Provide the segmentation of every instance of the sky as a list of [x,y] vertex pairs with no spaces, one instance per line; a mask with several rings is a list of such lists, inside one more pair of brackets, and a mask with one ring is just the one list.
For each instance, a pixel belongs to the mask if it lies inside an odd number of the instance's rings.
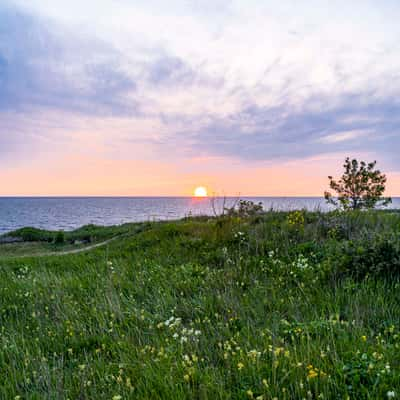
[[388,178],[387,195],[400,196],[400,2],[393,0],[197,0],[0,0],[0,195],[133,195],[190,195],[196,185],[206,186],[210,193],[231,195],[320,196],[328,186],[328,175],[339,176],[346,156],[377,162]]

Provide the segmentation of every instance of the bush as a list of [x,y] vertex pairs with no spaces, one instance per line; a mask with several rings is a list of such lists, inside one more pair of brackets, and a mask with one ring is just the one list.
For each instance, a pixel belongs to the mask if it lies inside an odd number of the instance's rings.
[[330,263],[333,264],[335,272],[343,276],[351,276],[357,279],[363,279],[367,277],[379,277],[389,279],[396,278],[400,278],[400,240],[395,237],[388,237],[379,235],[369,240],[364,240],[336,242],[334,252],[330,256]]
[[238,204],[236,206],[229,208],[225,208],[225,212],[226,211],[228,216],[238,216],[243,218],[248,217],[256,216],[262,214],[263,212],[263,206],[261,202],[257,203],[257,204],[251,201],[247,200],[239,200]]
[[55,244],[64,244],[65,242],[65,233],[63,231],[59,231],[59,233],[58,231],[55,237]]
[[31,227],[25,227],[9,233],[7,235],[20,238],[24,241],[26,242],[43,241],[50,242],[52,241],[54,237],[54,233],[50,231],[43,230]]

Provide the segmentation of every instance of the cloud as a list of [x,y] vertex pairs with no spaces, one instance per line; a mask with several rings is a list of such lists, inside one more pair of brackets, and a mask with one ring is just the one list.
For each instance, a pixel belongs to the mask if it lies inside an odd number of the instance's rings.
[[184,85],[191,84],[196,77],[196,72],[181,60],[178,57],[164,56],[160,57],[149,65],[145,65],[145,72],[147,75],[148,82],[154,85]]
[[[304,7],[304,18],[284,7],[251,1],[248,6],[236,1],[200,1],[194,9],[186,1],[178,0],[158,8],[159,1],[133,3],[123,0],[115,4],[115,18],[110,19],[107,12],[113,3],[107,0],[84,4],[85,15],[77,20],[88,22],[88,26],[71,24],[80,8],[81,1],[62,2],[67,17],[50,1],[52,18],[46,17],[45,2],[18,0],[22,7],[0,5],[0,156],[17,157],[19,149],[24,149],[24,156],[38,157],[32,150],[43,149],[50,142],[59,147],[59,140],[76,140],[78,135],[90,137],[86,145],[88,152],[99,147],[111,157],[140,157],[145,145],[148,157],[169,157],[171,162],[196,156],[229,158],[245,164],[303,159],[320,155],[368,152],[386,160],[396,169],[400,170],[396,148],[400,148],[400,108],[399,47],[396,41],[397,26],[388,24],[383,33],[375,34],[369,27],[380,27],[374,8],[363,7],[365,20],[356,23],[338,9],[326,25],[324,12]],[[100,6],[89,13],[95,3]]]
[[[311,108],[306,101],[301,109],[296,109],[291,105],[284,104],[274,107],[249,106],[225,118],[216,118],[210,123],[192,122],[193,129],[185,132],[177,132],[170,140],[183,146],[188,143],[189,152],[216,155],[236,158],[248,161],[266,161],[298,159],[332,153],[344,153],[351,154],[363,152],[371,152],[383,158],[400,147],[400,105],[396,98],[388,98],[383,101],[371,98],[369,103],[366,103],[364,93],[350,98],[343,97],[332,102],[330,97],[322,96],[317,101],[314,97]],[[365,116],[361,120],[352,116]],[[400,162],[396,161],[396,168],[400,168]],[[315,103],[319,103],[321,107],[315,108]]]
[[96,40],[79,37],[71,31],[55,25],[50,21],[23,12],[18,9],[0,7],[0,111],[9,110],[26,110],[36,108],[62,109],[84,114],[101,114],[110,115],[133,114],[138,111],[134,102],[128,101],[130,94],[135,93],[136,83],[119,65],[120,55],[107,45]]
[[369,131],[351,130],[349,131],[339,132],[327,135],[322,137],[318,139],[319,142],[328,144],[332,144],[345,141],[348,141],[361,138],[362,137],[366,136],[371,132]]

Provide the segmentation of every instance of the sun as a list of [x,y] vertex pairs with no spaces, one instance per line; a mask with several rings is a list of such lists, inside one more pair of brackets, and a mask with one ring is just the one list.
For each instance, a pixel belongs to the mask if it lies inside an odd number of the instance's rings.
[[197,187],[196,187],[194,191],[194,197],[206,197],[208,196],[207,189],[205,187],[201,186]]

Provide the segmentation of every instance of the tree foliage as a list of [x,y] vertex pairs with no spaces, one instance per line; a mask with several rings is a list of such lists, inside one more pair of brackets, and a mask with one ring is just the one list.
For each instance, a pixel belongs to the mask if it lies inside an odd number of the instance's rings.
[[335,196],[330,192],[326,191],[324,195],[327,202],[344,210],[351,210],[372,209],[379,205],[384,207],[391,202],[391,198],[384,198],[383,196],[387,179],[385,174],[381,173],[376,167],[376,161],[368,163],[354,159],[346,158],[344,165],[344,173],[338,181],[334,180],[332,176],[328,177],[330,181],[330,187],[336,194]]

